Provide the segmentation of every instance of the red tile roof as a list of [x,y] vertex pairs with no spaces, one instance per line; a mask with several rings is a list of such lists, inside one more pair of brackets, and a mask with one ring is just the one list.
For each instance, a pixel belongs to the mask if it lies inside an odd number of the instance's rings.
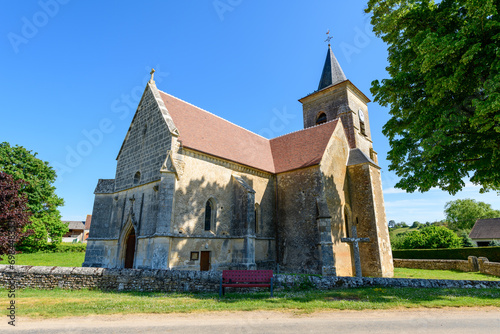
[[500,218],[493,218],[491,219],[478,219],[472,229],[469,235],[470,239],[500,239]]
[[275,167],[275,172],[278,173],[306,167],[319,164],[323,156],[324,152],[334,130],[335,130],[338,120],[333,121],[275,138],[271,140],[271,146],[273,154]]
[[169,113],[173,120],[175,125],[179,131],[179,139],[184,147],[192,149],[218,157],[266,171],[270,172],[274,172],[274,167],[269,140],[199,108],[165,93],[160,91],[161,96]]
[[162,99],[179,132],[179,139],[184,147],[198,151],[271,173],[278,173],[314,165],[319,163],[338,121],[337,120],[317,126],[302,130],[269,140],[208,112],[166,93],[159,91]]
[[86,217],[85,226],[85,230],[89,230],[90,228],[91,223],[92,215],[87,215]]

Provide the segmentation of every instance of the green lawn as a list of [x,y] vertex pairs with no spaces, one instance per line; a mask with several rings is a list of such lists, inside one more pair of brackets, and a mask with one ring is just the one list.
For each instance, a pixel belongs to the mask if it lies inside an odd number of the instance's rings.
[[405,227],[398,227],[396,228],[390,229],[389,232],[390,238],[391,240],[399,234],[403,234],[404,233],[418,230],[417,228]]
[[[170,313],[221,311],[233,311],[270,310],[303,313],[330,310],[350,310],[449,307],[480,307],[487,306],[500,307],[500,289],[426,289],[404,288],[362,288],[358,289],[344,289],[325,291],[301,291],[275,292],[275,298],[269,298],[269,291],[249,294],[239,293],[229,293],[221,301],[216,293],[174,293],[109,292],[82,290],[42,290],[28,289],[16,291],[16,314],[23,316],[49,318],[68,316],[81,316],[97,314]],[[16,258],[17,264],[26,265],[65,266],[81,266],[84,259],[84,253],[36,253],[34,254],[19,254]],[[468,273],[449,271],[395,268],[395,277],[409,278],[484,280],[500,280],[500,278],[476,273]],[[5,289],[0,289],[0,305],[7,305],[10,299]]]
[[[37,253],[17,254],[15,258],[17,265],[45,266],[52,266],[75,267],[81,267],[84,261],[85,253],[81,252],[82,253],[67,252],[69,253]],[[5,255],[3,261],[0,261],[0,264],[7,264],[7,258]]]
[[[155,314],[221,311],[238,311],[269,310],[299,313],[309,313],[318,311],[416,308],[465,307],[500,307],[500,289],[427,289],[405,288],[362,288],[358,289],[342,289],[326,291],[275,292],[275,298],[270,298],[269,291],[249,294],[241,293],[229,293],[219,301],[218,294],[212,293],[152,293],[130,292],[109,292],[82,290],[71,291],[58,289],[52,290],[39,290],[27,289],[16,292],[16,315],[23,316],[49,318],[68,316],[76,316],[112,314],[157,313]],[[6,289],[0,289],[0,305],[8,305],[7,293]]]
[[394,268],[394,277],[399,278],[408,278],[431,279],[439,279],[462,280],[479,280],[496,281],[500,281],[500,277],[490,275],[482,274],[478,272],[466,272],[446,270],[428,270],[420,269],[398,268]]

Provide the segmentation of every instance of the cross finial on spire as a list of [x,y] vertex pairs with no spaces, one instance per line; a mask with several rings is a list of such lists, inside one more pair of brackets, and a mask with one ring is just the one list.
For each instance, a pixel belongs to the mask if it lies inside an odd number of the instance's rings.
[[151,76],[150,81],[151,83],[154,82],[154,73],[155,71],[153,67],[150,73]]
[[326,34],[327,34],[327,40],[326,38],[325,42],[328,42],[328,46],[330,46],[330,40],[334,38],[331,36],[330,35],[330,30],[328,30]]

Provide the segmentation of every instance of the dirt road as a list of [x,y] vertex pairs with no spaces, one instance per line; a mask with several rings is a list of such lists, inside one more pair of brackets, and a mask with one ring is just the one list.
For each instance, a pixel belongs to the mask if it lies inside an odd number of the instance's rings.
[[38,320],[17,318],[15,329],[4,320],[0,325],[0,333],[116,333],[120,334],[135,333],[191,333],[216,334],[231,333],[368,333],[451,333],[455,334],[470,333],[500,333],[500,308],[462,308],[458,309],[428,309],[377,311],[344,311],[322,312],[305,315],[289,313],[257,311],[247,312],[225,312],[157,315],[152,314],[75,317],[58,319]]

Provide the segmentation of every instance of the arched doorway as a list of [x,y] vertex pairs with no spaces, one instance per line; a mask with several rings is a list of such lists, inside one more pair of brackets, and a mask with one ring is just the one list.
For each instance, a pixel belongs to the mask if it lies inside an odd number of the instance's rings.
[[134,263],[135,251],[136,238],[135,234],[135,230],[132,226],[132,228],[129,234],[125,239],[126,244],[125,255],[125,261],[124,268],[133,268]]

